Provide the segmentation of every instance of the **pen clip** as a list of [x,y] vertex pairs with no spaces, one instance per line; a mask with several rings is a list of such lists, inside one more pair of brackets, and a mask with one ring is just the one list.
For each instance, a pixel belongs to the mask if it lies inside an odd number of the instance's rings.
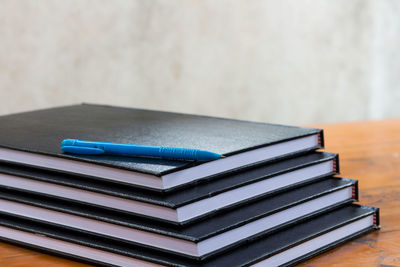
[[95,155],[97,155],[104,154],[104,150],[99,148],[88,147],[72,146],[62,146],[61,148],[64,152],[76,154]]

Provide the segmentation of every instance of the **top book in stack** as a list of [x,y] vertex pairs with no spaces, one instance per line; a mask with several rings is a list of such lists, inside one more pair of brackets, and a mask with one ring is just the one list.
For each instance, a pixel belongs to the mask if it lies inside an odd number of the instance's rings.
[[[174,189],[193,182],[278,159],[291,156],[323,147],[323,130],[244,121],[202,116],[98,105],[83,104],[15,114],[0,117],[0,160],[8,162],[94,177],[112,182],[147,188],[161,191]],[[73,155],[62,153],[60,146],[62,140],[68,138],[85,140],[172,147],[192,148],[210,151],[224,155],[225,157],[214,161],[202,162],[192,162],[138,157]]]

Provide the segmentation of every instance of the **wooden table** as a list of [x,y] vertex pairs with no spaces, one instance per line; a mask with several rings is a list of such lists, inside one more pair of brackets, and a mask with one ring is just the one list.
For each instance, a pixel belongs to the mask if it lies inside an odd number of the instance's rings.
[[[381,230],[371,233],[323,254],[304,263],[299,266],[377,266],[381,265],[390,266],[400,266],[400,119],[392,120],[319,125],[312,126],[325,129],[325,135],[326,151],[339,153],[342,176],[348,178],[359,179],[360,203],[381,208]],[[58,266],[87,266],[82,264],[46,255],[7,244],[0,243],[0,266]]]

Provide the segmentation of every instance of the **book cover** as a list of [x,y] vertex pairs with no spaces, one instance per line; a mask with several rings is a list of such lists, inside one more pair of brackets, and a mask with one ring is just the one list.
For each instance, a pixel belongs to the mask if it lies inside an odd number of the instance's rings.
[[323,214],[319,216],[299,223],[295,226],[272,234],[258,237],[241,246],[233,248],[225,253],[202,261],[192,260],[169,254],[155,251],[149,248],[138,246],[128,246],[108,239],[80,233],[67,228],[63,228],[6,215],[0,217],[1,239],[7,242],[14,243],[58,255],[74,258],[78,260],[104,265],[135,266],[141,263],[153,266],[157,264],[171,266],[228,266],[235,262],[235,266],[276,266],[294,264],[324,252],[359,236],[379,228],[379,209],[356,205],[349,205]]
[[[323,144],[322,130],[271,124],[157,111],[84,104],[15,114],[0,117],[0,160],[102,178],[107,180],[161,190],[169,190],[197,180],[289,155],[321,148]],[[216,152],[227,157],[218,160],[206,162],[190,162],[133,157],[71,155],[62,153],[60,149],[61,140],[68,138],[86,140],[159,146],[193,148]]]
[[315,152],[310,154],[268,164],[230,174],[198,184],[196,186],[162,194],[151,190],[143,190],[76,175],[65,174],[29,167],[6,164],[0,164],[0,186],[12,188],[27,192],[34,192],[41,195],[50,196],[71,201],[77,203],[85,203],[113,210],[155,218],[177,224],[186,224],[209,215],[215,211],[242,204],[267,195],[273,194],[338,173],[337,154]]
[[334,178],[330,178],[325,180],[305,186],[249,204],[238,209],[218,214],[203,221],[183,227],[174,227],[167,225],[163,225],[155,221],[129,217],[99,209],[95,209],[82,205],[72,205],[67,201],[60,201],[47,197],[38,197],[33,194],[24,194],[8,189],[0,189],[0,213],[12,215],[48,223],[73,229],[77,231],[99,235],[124,242],[128,245],[133,244],[139,244],[193,258],[206,258],[213,254],[245,242],[249,239],[259,235],[274,231],[293,223],[356,200],[357,194],[357,184],[354,180]]

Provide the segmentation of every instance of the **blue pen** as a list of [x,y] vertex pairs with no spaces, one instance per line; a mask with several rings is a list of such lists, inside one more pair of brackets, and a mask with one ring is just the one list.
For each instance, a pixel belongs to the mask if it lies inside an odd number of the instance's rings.
[[195,161],[204,161],[215,160],[223,157],[222,155],[212,152],[197,149],[177,148],[171,147],[149,146],[129,144],[105,142],[87,141],[72,139],[66,139],[62,141],[61,146],[62,151],[69,153],[75,154],[96,155],[100,155],[104,154],[125,156],[146,157],[180,160]]

